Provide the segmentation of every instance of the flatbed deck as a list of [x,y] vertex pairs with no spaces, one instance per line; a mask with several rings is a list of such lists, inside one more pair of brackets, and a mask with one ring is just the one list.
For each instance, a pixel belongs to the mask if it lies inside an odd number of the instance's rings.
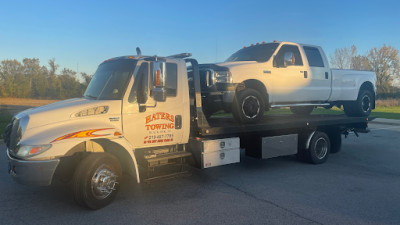
[[376,118],[372,117],[349,117],[345,115],[314,115],[302,116],[291,114],[287,114],[285,115],[266,115],[256,124],[250,124],[242,125],[238,123],[231,117],[212,117],[208,119],[208,127],[199,128],[199,136],[203,137],[222,136],[240,135],[277,133],[290,130],[310,129],[328,126],[335,126],[342,129],[351,128],[367,129],[367,123]]

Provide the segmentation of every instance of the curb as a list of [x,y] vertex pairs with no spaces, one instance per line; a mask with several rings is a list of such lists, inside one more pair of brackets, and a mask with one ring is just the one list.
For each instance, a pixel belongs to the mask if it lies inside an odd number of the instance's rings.
[[392,119],[385,119],[381,118],[377,118],[369,122],[370,123],[376,124],[391,125],[396,125],[400,126],[400,120]]

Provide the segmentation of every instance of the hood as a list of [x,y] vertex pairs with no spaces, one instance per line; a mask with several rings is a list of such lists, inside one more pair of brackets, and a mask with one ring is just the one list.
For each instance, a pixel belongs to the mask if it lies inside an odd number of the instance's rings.
[[107,106],[110,104],[106,104],[110,101],[89,100],[84,98],[76,98],[57,102],[51,104],[29,109],[21,112],[16,115],[17,118],[29,117],[29,121],[26,129],[29,129],[49,124],[60,122],[71,119],[71,117],[75,117],[75,114],[88,109],[99,106]]
[[231,68],[242,66],[252,65],[256,65],[261,64],[255,61],[234,61],[232,62],[227,62],[219,63],[216,65],[224,67]]

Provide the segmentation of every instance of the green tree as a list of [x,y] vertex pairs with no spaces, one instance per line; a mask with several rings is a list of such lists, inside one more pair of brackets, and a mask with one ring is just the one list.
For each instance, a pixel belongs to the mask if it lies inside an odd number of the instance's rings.
[[21,85],[19,84],[26,85],[28,83],[23,73],[23,67],[21,63],[16,60],[2,60],[0,66],[0,79],[1,83],[0,84],[0,95],[4,97],[19,97],[22,91],[21,90]]
[[60,93],[61,85],[56,74],[59,65],[55,63],[55,59],[53,58],[48,61],[49,68],[48,70],[47,81],[48,85],[47,90],[47,94],[46,95],[51,98],[58,99],[60,98]]
[[76,77],[76,72],[66,68],[64,68],[59,76],[60,82],[61,83],[60,98],[64,99],[68,98],[79,97],[81,96],[81,91],[80,84]]
[[375,48],[371,49],[367,57],[372,68],[375,72],[377,76],[377,90],[378,94],[384,93],[388,93],[392,92],[393,88],[393,80],[400,77],[400,70],[399,51],[391,46],[386,46],[385,44],[380,48]]

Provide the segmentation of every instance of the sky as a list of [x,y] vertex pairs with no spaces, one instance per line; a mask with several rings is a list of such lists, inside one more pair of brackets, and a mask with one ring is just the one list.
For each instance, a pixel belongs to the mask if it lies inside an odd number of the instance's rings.
[[154,55],[165,56],[185,52],[191,53],[201,63],[222,62],[236,51],[257,42],[288,41],[322,46],[328,56],[332,55],[336,49],[356,45],[360,54],[366,54],[372,47],[380,47],[384,44],[400,49],[400,1],[374,1],[364,0],[360,1],[324,0],[294,1],[290,0],[278,1],[241,1],[237,0],[223,1],[214,0],[158,1],[120,1],[50,0],[0,0],[0,61],[7,59],[39,58],[41,65],[47,65],[48,60],[54,58],[60,67],[93,74],[100,63],[109,58],[126,55],[136,55],[136,47],[140,47],[143,55]]

